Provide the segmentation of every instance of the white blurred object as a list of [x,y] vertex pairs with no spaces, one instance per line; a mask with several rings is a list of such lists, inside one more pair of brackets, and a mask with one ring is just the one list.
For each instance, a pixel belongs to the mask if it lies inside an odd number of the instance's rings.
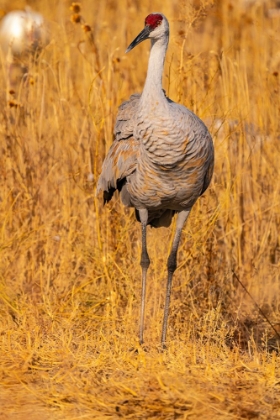
[[4,54],[10,55],[13,58],[28,53],[34,54],[42,49],[48,42],[48,36],[47,29],[44,18],[40,13],[32,11],[28,6],[25,10],[19,11],[13,11],[4,16],[0,23],[0,44]]

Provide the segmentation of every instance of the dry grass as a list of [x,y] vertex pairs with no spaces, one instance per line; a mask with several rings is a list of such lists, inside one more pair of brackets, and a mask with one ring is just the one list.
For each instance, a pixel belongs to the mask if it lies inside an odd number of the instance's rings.
[[[198,418],[207,419],[280,419],[280,368],[277,338],[233,276],[233,270],[277,329],[280,322],[279,266],[280,262],[280,165],[279,121],[280,101],[280,19],[268,13],[274,1],[258,2],[247,10],[238,1],[221,0],[211,7],[211,0],[168,2],[142,0],[83,2],[81,14],[85,20],[78,24],[71,21],[70,2],[34,1],[30,5],[46,15],[50,22],[51,42],[42,52],[37,64],[29,63],[29,73],[19,81],[13,95],[7,92],[8,81],[3,56],[1,61],[0,124],[0,253],[0,408],[0,419],[105,419],[109,418],[154,419]],[[142,28],[144,17],[152,11],[163,11],[171,22],[171,37],[163,83],[171,98],[188,106],[207,122],[215,142],[216,158],[215,174],[210,188],[195,206],[184,232],[179,253],[179,267],[175,275],[168,332],[168,350],[162,353],[158,347],[163,308],[167,254],[173,229],[149,230],[148,241],[152,265],[149,274],[145,339],[147,346],[146,352],[137,345],[140,287],[140,230],[133,213],[115,200],[104,209],[100,198],[95,196],[95,186],[104,156],[112,141],[112,132],[118,105],[132,93],[142,91],[149,51],[148,43],[144,43],[128,55],[124,55],[125,48]],[[3,11],[24,6],[24,1],[3,3]]]

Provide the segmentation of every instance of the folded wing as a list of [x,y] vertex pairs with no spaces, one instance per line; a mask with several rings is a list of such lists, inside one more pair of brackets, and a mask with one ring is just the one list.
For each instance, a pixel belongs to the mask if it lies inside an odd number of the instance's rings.
[[101,175],[100,175],[97,186],[97,193],[103,190],[104,203],[110,201],[115,191],[117,190],[121,192],[122,200],[124,204],[129,205],[129,200],[125,186],[128,176],[132,174],[136,169],[139,147],[139,142],[135,140],[133,136],[134,122],[134,116],[136,113],[140,95],[136,94],[131,96],[129,100],[120,105],[118,112],[114,132],[114,141],[109,150],[103,163]]

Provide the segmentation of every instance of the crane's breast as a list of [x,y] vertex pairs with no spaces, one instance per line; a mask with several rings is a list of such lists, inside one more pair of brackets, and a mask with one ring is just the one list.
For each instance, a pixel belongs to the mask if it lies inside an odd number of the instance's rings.
[[159,117],[154,121],[138,122],[135,134],[140,144],[139,151],[139,158],[133,179],[127,186],[135,206],[143,205],[152,208],[158,207],[179,210],[190,208],[207,187],[212,176],[214,153],[212,139],[206,127],[201,120],[189,111],[191,113],[186,115],[178,113],[177,118]]

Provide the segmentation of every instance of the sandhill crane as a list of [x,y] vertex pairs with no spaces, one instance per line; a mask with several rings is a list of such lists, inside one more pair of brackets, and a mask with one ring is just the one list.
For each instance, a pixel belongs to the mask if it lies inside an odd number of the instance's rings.
[[103,191],[104,203],[110,201],[115,191],[119,191],[123,204],[129,207],[134,207],[137,220],[141,222],[142,232],[142,251],[141,256],[142,284],[140,324],[140,343],[143,343],[146,282],[147,272],[150,262],[147,250],[146,235],[147,224],[154,227],[169,226],[175,213],[178,213],[176,225],[176,230],[167,264],[168,274],[161,340],[163,347],[165,347],[172,280],[177,264],[177,251],[183,227],[194,204],[207,188],[212,177],[214,161],[214,151],[212,139],[205,125],[195,114],[185,107],[170,100],[162,89],[162,76],[169,35],[169,23],[162,13],[152,13],[145,18],[145,27],[125,51],[128,52],[141,42],[149,38],[151,39],[151,48],[147,75],[142,95],[136,94],[120,106],[114,130],[115,139],[103,163],[102,172],[98,181],[97,192]]

